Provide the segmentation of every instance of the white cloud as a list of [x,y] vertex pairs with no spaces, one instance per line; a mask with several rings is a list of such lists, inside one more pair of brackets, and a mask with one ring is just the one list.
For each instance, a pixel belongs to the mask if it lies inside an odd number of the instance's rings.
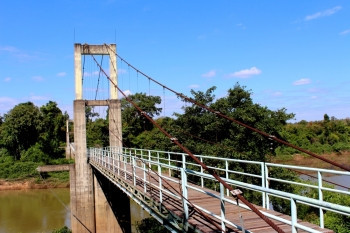
[[59,74],[58,72],[56,76],[61,77],[63,77],[67,75],[67,73],[65,72],[59,72]]
[[282,92],[278,91],[275,92],[274,93],[273,91],[272,96],[279,97],[277,96],[282,96]]
[[193,89],[197,89],[201,86],[197,84],[193,84],[189,86],[189,88]]
[[12,46],[1,46],[0,49],[0,51],[6,51],[4,52],[14,53],[20,51],[18,49]]
[[6,113],[10,110],[17,104],[18,104],[18,101],[16,99],[9,97],[0,97],[0,114],[2,114]]
[[85,77],[90,77],[99,75],[99,71],[94,71],[92,72],[84,72],[83,75]]
[[258,75],[262,73],[262,71],[256,67],[251,67],[251,68],[238,71],[235,72],[228,75],[228,77],[234,77],[243,78],[247,78],[253,75]]
[[339,33],[341,35],[345,35],[350,33],[350,29],[346,29],[348,30],[345,30]]
[[341,6],[337,6],[326,10],[315,13],[311,15],[307,15],[304,19],[306,21],[317,19],[323,17],[330,16],[336,13],[337,12],[343,8]]
[[211,78],[215,76],[216,76],[216,71],[214,70],[210,70],[210,71],[201,75],[203,77],[207,78]]
[[45,81],[43,80],[45,79],[41,76],[33,76],[32,79],[37,82]]
[[[126,90],[122,92],[127,96],[132,95],[132,92],[130,90]],[[120,97],[124,97],[122,94]]]
[[41,96],[31,95],[29,98],[29,100],[34,102],[35,101],[46,101],[50,100],[50,98],[46,96]]
[[11,46],[1,46],[0,49],[0,53],[1,51],[9,53],[12,56],[16,58],[20,61],[27,61],[37,57],[35,55],[31,55],[24,52],[15,47]]
[[118,74],[126,74],[127,72],[127,70],[119,68],[118,70]]
[[246,29],[246,26],[244,24],[240,23],[236,24],[236,26],[244,30]]
[[293,82],[293,85],[297,86],[298,85],[304,85],[312,83],[311,82],[311,80],[307,78],[302,78],[304,79],[295,80],[297,81]]
[[9,82],[13,79],[10,77],[5,77],[4,80],[4,82]]

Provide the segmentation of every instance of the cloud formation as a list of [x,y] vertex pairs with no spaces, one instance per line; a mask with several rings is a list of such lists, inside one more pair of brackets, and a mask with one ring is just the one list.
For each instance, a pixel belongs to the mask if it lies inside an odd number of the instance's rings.
[[228,77],[246,78],[247,78],[254,75],[258,75],[262,73],[262,71],[256,67],[255,66],[248,69],[244,69],[239,71],[237,71],[228,75]]
[[348,30],[345,30],[339,33],[341,35],[345,35],[350,33],[350,29],[346,29]]
[[4,82],[9,82],[13,79],[10,77],[5,77],[4,80]]
[[36,58],[36,56],[28,54],[22,51],[15,47],[11,46],[0,46],[0,52],[6,52],[10,54],[12,56],[16,58],[20,61],[26,61],[30,60],[34,58]]
[[122,92],[127,96],[132,95],[132,92],[130,90],[126,90]]
[[37,82],[45,81],[43,80],[45,79],[41,76],[33,76],[32,79]]
[[203,77],[207,78],[211,78],[215,76],[216,76],[216,71],[214,70],[210,70],[210,71],[201,75]]
[[197,84],[193,84],[189,86],[189,88],[193,89],[197,89],[201,86]]
[[58,78],[59,77],[63,77],[67,75],[67,73],[65,72],[61,72],[57,73]]
[[293,85],[297,86],[298,85],[304,85],[312,83],[311,82],[311,80],[307,78],[302,78],[304,79],[295,80],[297,81],[293,82]]
[[316,19],[323,17],[330,16],[334,14],[343,8],[341,6],[337,6],[326,10],[315,13],[311,15],[307,15],[304,19],[306,21],[308,21]]

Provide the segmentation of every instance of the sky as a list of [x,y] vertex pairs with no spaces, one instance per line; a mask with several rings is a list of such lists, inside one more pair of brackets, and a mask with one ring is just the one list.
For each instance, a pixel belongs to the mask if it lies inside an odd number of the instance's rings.
[[[58,106],[72,117],[74,94],[74,43],[103,44],[117,43],[117,54],[148,75],[178,92],[190,95],[190,89],[204,92],[212,86],[218,87],[214,93],[217,98],[224,97],[229,89],[237,83],[252,92],[253,101],[272,110],[285,108],[287,112],[296,114],[294,121],[305,120],[309,121],[322,120],[325,114],[341,119],[350,117],[350,0],[290,0],[282,1],[274,0],[264,1],[258,0],[178,1],[152,0],[145,1],[135,0],[53,0],[49,1],[37,0],[0,0],[0,115],[4,115],[17,104],[30,101],[41,107],[50,100],[57,102]],[[179,111],[183,104],[174,96],[146,80],[123,63],[118,60],[119,87],[127,93],[143,92],[164,97],[163,106],[167,115]],[[96,79],[98,70],[87,57],[84,74],[86,78],[94,74]]]

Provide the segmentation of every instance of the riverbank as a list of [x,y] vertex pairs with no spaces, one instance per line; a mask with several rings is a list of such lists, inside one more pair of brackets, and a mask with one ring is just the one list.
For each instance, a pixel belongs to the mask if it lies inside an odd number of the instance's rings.
[[[319,168],[337,170],[343,170],[331,164],[325,162],[317,158],[310,156],[311,155],[293,154],[295,155],[280,156],[272,157],[271,159],[272,163],[284,164],[300,166]],[[350,151],[341,151],[343,152],[325,154],[321,155],[320,156],[337,163],[340,164],[345,165],[350,167]]]
[[60,188],[69,188],[69,181],[46,180],[38,180],[35,178],[28,178],[30,179],[16,180],[10,180],[0,179],[0,191],[9,190],[20,190],[39,189]]

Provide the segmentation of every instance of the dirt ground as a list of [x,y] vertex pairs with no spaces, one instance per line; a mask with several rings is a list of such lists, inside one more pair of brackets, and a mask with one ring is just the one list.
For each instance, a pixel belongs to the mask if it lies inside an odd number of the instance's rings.
[[38,183],[35,179],[19,180],[9,181],[1,179],[0,180],[0,191],[7,190],[17,190],[34,189],[38,189],[57,188],[64,188],[69,187],[69,183],[58,183],[60,184],[54,183],[42,182]]
[[[296,154],[287,159],[272,158],[272,162],[275,163],[292,165],[303,166],[318,168],[330,169],[337,170],[343,170],[331,164],[325,162],[317,158],[307,155]],[[347,151],[343,152],[319,155],[327,159],[337,163],[340,164],[347,166],[350,168],[350,151]]]

